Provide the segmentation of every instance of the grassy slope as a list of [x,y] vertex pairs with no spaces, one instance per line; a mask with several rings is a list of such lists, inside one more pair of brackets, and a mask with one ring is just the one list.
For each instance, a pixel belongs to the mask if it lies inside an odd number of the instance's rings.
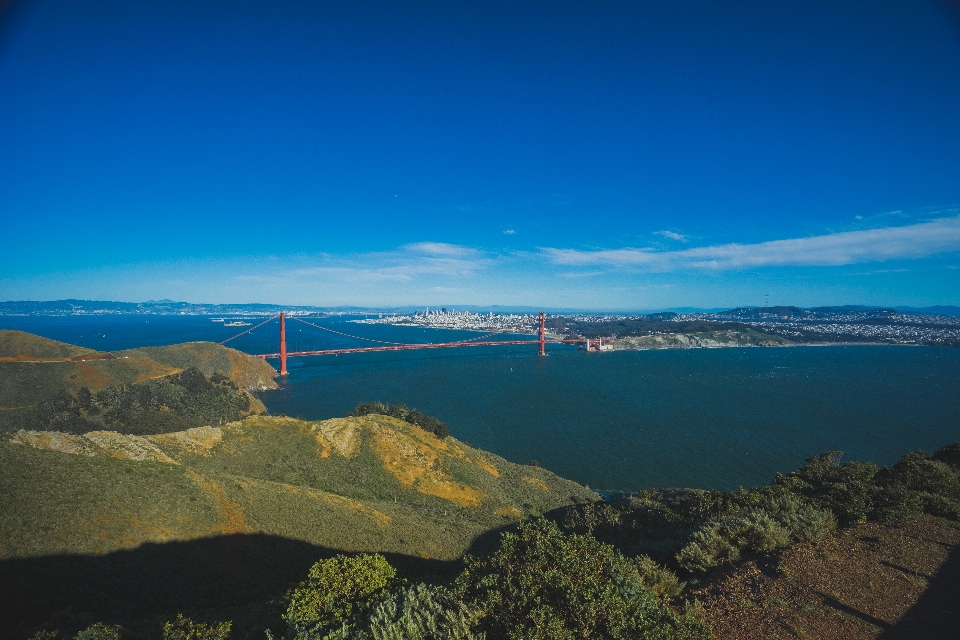
[[104,553],[141,544],[233,533],[266,533],[334,549],[390,552],[425,558],[456,559],[484,532],[514,521],[522,514],[542,513],[576,501],[594,500],[593,492],[542,469],[516,465],[491,454],[475,450],[451,438],[443,441],[416,427],[383,415],[309,422],[287,418],[251,417],[222,429],[222,439],[208,438],[200,444],[170,435],[145,439],[177,464],[123,459],[136,454],[138,440],[126,448],[84,443],[88,456],[6,442],[0,449],[0,556],[5,559],[64,553]]
[[[203,342],[128,350],[107,355],[19,331],[0,330],[0,425],[10,422],[12,417],[1,410],[29,406],[53,397],[63,388],[74,394],[84,385],[95,392],[108,386],[127,384],[172,374],[194,365],[207,375],[219,372],[227,376],[241,388],[254,389],[275,388],[276,371],[263,360],[217,344]],[[264,410],[258,400],[254,399],[255,409]]]
[[218,372],[228,376],[239,388],[254,389],[270,389],[278,387],[274,381],[277,373],[269,364],[257,357],[211,342],[192,342],[182,344],[160,347],[147,347],[116,352],[114,356],[153,361],[180,370],[193,366],[199,368],[207,377]]
[[96,357],[104,354],[93,350],[76,346],[17,330],[0,330],[0,360],[57,360],[86,357]]

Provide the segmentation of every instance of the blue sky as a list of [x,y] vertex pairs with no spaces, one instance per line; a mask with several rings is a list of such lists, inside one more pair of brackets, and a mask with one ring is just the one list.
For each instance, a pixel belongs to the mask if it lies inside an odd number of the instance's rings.
[[104,2],[16,2],[0,22],[0,299],[92,298],[136,301],[163,298],[201,302],[265,302],[320,305],[497,304],[614,309],[759,305],[769,293],[771,304],[960,304],[960,11],[939,1],[800,2]]

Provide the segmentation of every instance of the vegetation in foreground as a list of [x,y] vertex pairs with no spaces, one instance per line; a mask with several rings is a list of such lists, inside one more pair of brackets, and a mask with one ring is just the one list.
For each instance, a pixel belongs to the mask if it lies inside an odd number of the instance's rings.
[[[548,519],[533,517],[502,533],[497,547],[488,552],[465,556],[454,574],[438,574],[428,581],[408,581],[384,555],[374,553],[340,554],[314,563],[303,581],[261,607],[263,614],[254,625],[248,621],[230,637],[284,637],[292,639],[443,638],[709,638],[710,631],[704,609],[697,600],[684,600],[682,578],[696,582],[712,568],[748,554],[795,546],[817,548],[834,528],[872,522],[891,523],[926,515],[960,521],[960,442],[930,454],[918,451],[906,455],[890,468],[859,462],[843,462],[838,451],[812,457],[795,472],[775,478],[770,485],[728,493],[687,490],[651,490],[612,501],[574,505]],[[163,629],[164,638],[227,638],[234,621],[216,617],[216,610],[206,610],[198,620],[170,615]]]

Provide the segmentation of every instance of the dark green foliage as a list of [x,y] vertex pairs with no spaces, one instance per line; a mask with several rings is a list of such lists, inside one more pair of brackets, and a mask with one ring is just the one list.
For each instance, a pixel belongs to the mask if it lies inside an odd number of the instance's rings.
[[195,395],[200,394],[213,388],[213,383],[208,380],[200,370],[195,367],[190,367],[179,373],[168,377],[169,381],[174,384],[183,387],[190,393]]
[[[960,488],[955,471],[945,462],[933,458],[925,452],[919,451],[904,455],[892,468],[881,468],[871,463],[840,463],[841,452],[832,452],[808,459],[806,464],[787,477],[778,476],[774,483],[807,497],[820,506],[831,510],[843,526],[874,520],[888,522],[917,516],[924,512],[926,504],[941,511],[946,503],[928,498],[924,499],[922,494],[935,495],[954,502],[960,497]],[[940,451],[950,451],[949,446]]]
[[486,558],[466,558],[467,567],[457,581],[457,590],[465,602],[478,608],[484,616],[481,625],[491,639],[506,638],[552,639],[577,638],[652,638],[709,637],[709,630],[696,620],[675,614],[649,591],[637,563],[588,535],[564,534],[551,522],[541,519],[521,523],[517,532],[504,534],[498,549]]
[[178,613],[177,620],[165,622],[163,629],[163,640],[225,640],[229,638],[232,625],[230,621],[209,624],[200,622],[196,622]]
[[948,445],[938,450],[933,456],[933,460],[945,463],[955,471],[953,472],[960,473],[960,443],[953,443],[955,444]]
[[380,554],[361,554],[353,557],[341,555],[315,563],[309,572],[308,578],[290,593],[285,616],[290,637],[301,639],[322,638],[337,631],[339,637],[348,637],[350,627],[358,622],[396,582],[396,571]]
[[378,401],[372,401],[370,402],[360,403],[347,415],[354,416],[361,416],[373,414],[390,415],[390,406]]
[[893,483],[887,486],[879,487],[872,492],[872,508],[869,514],[869,520],[875,520],[881,522],[893,522],[905,519],[917,517],[923,513],[923,504],[918,493],[899,483]]
[[917,451],[904,456],[893,466],[893,479],[914,491],[926,492],[944,496],[953,499],[960,498],[960,485],[957,481],[956,472],[946,463],[932,459],[931,455],[922,451]]
[[390,406],[388,411],[388,415],[395,418],[406,421],[410,413],[409,408],[403,403],[397,403]]
[[231,383],[215,384],[209,380],[196,368],[190,368],[178,374],[134,384],[105,388],[95,395],[83,386],[75,397],[62,389],[56,397],[42,402],[28,412],[22,423],[25,428],[77,433],[106,429],[132,434],[142,435],[172,432],[205,425],[219,425],[240,419],[242,413],[250,410],[250,397]]
[[94,399],[93,395],[89,388],[85,387],[81,387],[78,391],[76,398],[79,408],[84,411],[89,411],[93,406]]
[[74,640],[120,640],[123,636],[123,629],[119,626],[109,626],[102,623],[97,623],[80,632],[76,635]]
[[657,563],[648,556],[642,555],[637,558],[635,562],[640,578],[645,588],[654,595],[662,599],[667,600],[677,597],[682,592],[684,585],[670,569]]
[[91,430],[94,424],[81,415],[81,408],[79,402],[65,390],[61,390],[54,398],[39,403],[34,409],[27,423],[28,428],[39,429],[47,429],[68,432],[79,432]]
[[354,416],[360,416],[374,414],[388,415],[417,426],[432,433],[441,439],[447,437],[450,433],[447,425],[435,417],[426,415],[417,409],[409,409],[403,402],[391,406],[377,401],[359,403],[349,415]]
[[478,612],[464,604],[444,588],[419,584],[408,588],[396,590],[385,597],[374,607],[368,619],[363,626],[363,635],[374,640],[481,640],[485,634],[472,631],[479,618]]
[[732,515],[757,502],[760,497],[747,492],[723,493],[716,491],[670,489],[666,490],[647,490],[631,496],[623,496],[609,503],[596,503],[568,508],[564,524],[568,530],[581,533],[590,533],[599,539],[613,545],[629,556],[646,554],[661,562],[672,562],[674,556],[688,541],[694,531],[707,522]]
[[938,495],[927,493],[919,493],[919,498],[923,511],[932,515],[950,519],[956,521],[960,521],[960,502]]

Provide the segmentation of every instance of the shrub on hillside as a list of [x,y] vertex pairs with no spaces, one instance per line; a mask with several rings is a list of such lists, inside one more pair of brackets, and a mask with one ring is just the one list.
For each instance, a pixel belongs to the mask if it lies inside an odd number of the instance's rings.
[[225,640],[229,638],[232,625],[230,621],[209,624],[195,621],[178,613],[176,621],[167,621],[163,627],[163,640]]
[[389,405],[377,401],[358,403],[353,410],[347,415],[356,417],[374,414],[389,415],[390,409]]
[[692,617],[675,614],[648,589],[636,563],[589,535],[564,534],[551,522],[541,519],[521,523],[517,532],[503,534],[498,550],[484,558],[466,558],[466,568],[457,581],[457,590],[462,599],[482,612],[481,628],[492,638],[567,639],[588,637],[600,639],[641,638],[708,638],[710,629]]
[[353,635],[378,640],[483,640],[483,632],[476,633],[472,630],[479,618],[478,612],[464,604],[446,589],[421,584],[389,593],[374,606],[368,619],[362,626],[362,630]]
[[659,598],[666,600],[676,597],[682,592],[684,585],[673,572],[666,567],[657,563],[647,555],[641,555],[634,560],[641,582],[648,591]]
[[725,518],[710,522],[693,533],[688,544],[677,554],[676,559],[680,566],[690,571],[702,571],[739,557],[743,552],[762,552],[784,547],[795,541],[818,542],[837,525],[831,512],[806,503],[802,497],[779,488],[760,488],[744,492],[738,492],[738,500],[747,505],[753,505],[741,511],[734,510]]
[[38,430],[50,430],[71,433],[83,433],[95,429],[97,425],[82,415],[80,402],[65,390],[61,389],[55,397],[38,403],[26,417],[24,426],[29,429]]
[[449,429],[445,423],[432,416],[428,416],[417,409],[409,409],[403,402],[391,406],[377,401],[373,401],[358,404],[348,415],[353,416],[361,416],[375,414],[388,415],[419,427],[434,434],[441,439],[449,436]]
[[941,461],[933,459],[931,455],[921,450],[904,455],[892,468],[892,481],[901,483],[911,490],[939,495],[953,500],[960,498],[960,484],[957,480],[957,474],[949,465]]
[[351,557],[340,555],[315,563],[311,568],[307,578],[289,594],[285,617],[290,637],[302,640],[326,637],[349,637],[350,627],[358,622],[388,590],[396,585],[396,571],[380,554],[361,554]]
[[960,442],[945,446],[934,453],[933,458],[935,460],[946,464],[951,467],[955,473],[960,473]]
[[942,496],[928,493],[919,493],[919,498],[924,512],[928,513],[935,516],[946,518],[956,521],[960,521],[960,502],[948,499]]

